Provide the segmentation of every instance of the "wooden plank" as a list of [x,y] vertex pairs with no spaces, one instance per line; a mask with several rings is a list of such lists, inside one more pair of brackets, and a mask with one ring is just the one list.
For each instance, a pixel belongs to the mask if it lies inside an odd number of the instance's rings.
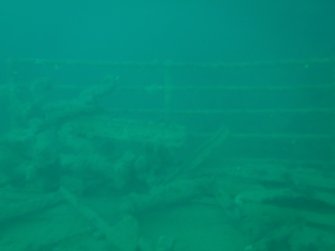
[[8,63],[13,64],[23,64],[48,65],[54,66],[55,65],[63,66],[66,65],[83,65],[117,67],[132,67],[141,68],[160,67],[160,68],[168,66],[178,68],[188,68],[192,67],[197,68],[210,68],[215,69],[234,68],[257,67],[267,67],[290,66],[299,66],[308,67],[312,65],[329,64],[335,64],[335,58],[319,58],[300,60],[301,59],[265,61],[256,61],[234,62],[213,62],[205,63],[183,62],[165,62],[159,61],[143,62],[127,61],[121,62],[105,61],[83,60],[53,60],[34,58],[27,58],[23,59],[8,60]]

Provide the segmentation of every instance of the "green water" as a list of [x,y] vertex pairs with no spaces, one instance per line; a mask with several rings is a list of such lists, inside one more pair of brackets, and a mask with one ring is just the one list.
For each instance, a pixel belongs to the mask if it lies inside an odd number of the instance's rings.
[[233,1],[199,1],[144,2],[126,1],[13,1],[0,4],[0,251],[61,251],[65,250],[134,251],[335,251],[335,210],[334,133],[335,59],[334,4],[329,1]]

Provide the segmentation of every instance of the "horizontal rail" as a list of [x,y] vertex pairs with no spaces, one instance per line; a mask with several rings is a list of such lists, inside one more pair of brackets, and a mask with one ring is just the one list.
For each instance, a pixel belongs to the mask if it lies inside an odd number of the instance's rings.
[[[254,164],[274,164],[293,165],[299,167],[306,165],[309,166],[330,166],[335,167],[335,162],[333,161],[318,160],[300,159],[286,158],[280,157],[274,158],[276,157],[270,157],[272,158],[266,157],[262,158],[258,157],[243,157],[239,156],[239,157],[224,156],[224,161],[228,163],[244,164],[248,163],[251,167]],[[224,170],[229,169],[229,165],[224,167],[218,167],[223,169]],[[232,168],[236,168],[233,165]]]
[[[286,108],[288,109],[252,109],[248,108],[244,109],[228,109],[230,108],[224,109],[216,109],[198,110],[194,109],[184,110],[169,110],[167,113],[177,115],[207,115],[232,114],[240,114],[275,113],[294,113],[292,114],[299,113],[318,113],[335,114],[335,107],[333,108],[307,108],[295,109],[297,108],[292,109]],[[158,113],[165,114],[167,110],[161,109],[111,109],[108,111],[119,113],[117,112],[124,113],[140,113],[145,114]]]
[[[148,92],[167,91],[222,91],[296,91],[294,90],[300,91],[307,90],[305,91],[320,90],[325,90],[334,91],[335,87],[335,82],[333,83],[329,83],[309,85],[278,85],[274,86],[268,85],[230,85],[225,85],[223,84],[202,86],[196,85],[181,85],[177,86],[173,85],[168,86],[160,85],[127,85],[117,86],[118,90],[135,91],[144,91]],[[57,84],[56,87],[62,90],[75,90],[75,91],[83,89],[79,82],[75,84],[71,83],[72,84]],[[0,88],[6,88],[6,83],[0,83]],[[88,85],[90,86],[96,85],[93,83]],[[84,88],[87,88],[86,84]]]
[[167,90],[172,91],[280,91],[303,90],[330,90],[335,88],[335,82],[330,84],[326,84],[304,85],[279,86],[264,85],[260,86],[260,85],[239,86],[227,85],[222,84],[222,85],[213,86],[207,85],[209,86],[195,86],[197,85],[192,86],[188,85],[189,86],[174,86],[172,85],[167,87],[165,86],[122,86],[121,88],[125,90],[135,90],[158,91],[163,91]]
[[242,168],[244,170],[248,169],[248,167],[252,169],[256,166],[264,165],[266,167],[268,164],[272,169],[274,165],[279,165],[283,166],[288,167],[288,166],[296,168],[307,168],[303,170],[314,169],[320,171],[320,168],[325,169],[333,169],[335,166],[335,162],[331,161],[312,159],[300,159],[277,157],[266,157],[262,158],[258,157],[253,157],[235,156],[237,157],[223,155],[223,159],[226,164],[225,166],[220,165],[220,166],[208,169],[208,172],[217,172],[215,173],[225,172],[234,173],[236,168],[238,169]]
[[233,68],[256,67],[265,67],[269,66],[271,67],[291,65],[298,65],[308,67],[311,65],[322,64],[335,64],[335,58],[327,58],[305,59],[306,60],[298,59],[281,60],[267,61],[265,60],[261,61],[239,62],[172,62],[168,61],[136,62],[120,62],[102,61],[80,60],[59,60],[37,59],[27,58],[29,59],[10,59],[6,62],[10,64],[21,63],[25,63],[39,65],[49,65],[53,66],[72,65],[81,65],[109,67],[131,67],[140,68],[144,67],[149,68],[156,67],[163,68],[167,67],[174,68],[187,68],[191,67],[202,68]]
[[[228,137],[230,138],[237,139],[258,139],[279,140],[334,140],[335,135],[333,134],[320,134],[314,133],[316,134],[306,133],[228,133]],[[193,137],[209,137],[213,135],[215,133],[207,132],[195,132],[190,134]]]

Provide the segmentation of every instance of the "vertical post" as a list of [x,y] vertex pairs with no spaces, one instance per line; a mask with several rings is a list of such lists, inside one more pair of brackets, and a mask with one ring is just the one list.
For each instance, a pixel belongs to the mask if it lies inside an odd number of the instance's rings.
[[332,153],[331,160],[331,164],[330,162],[331,167],[334,167],[335,165],[335,63],[333,63],[332,70],[332,94],[333,100],[332,109],[330,122],[332,127],[332,131],[331,150],[331,155]]
[[166,121],[167,119],[168,121],[171,110],[171,84],[172,86],[171,77],[171,66],[167,65],[164,68],[164,114],[165,112],[164,117]]
[[16,88],[17,90],[16,83],[16,79],[17,75],[16,68],[16,64],[13,60],[9,59],[7,59],[4,63],[4,74],[3,78],[4,82],[2,86],[2,93],[3,97],[1,97],[3,101],[5,106],[4,109],[5,109],[5,113],[6,129],[13,128],[17,127],[17,103],[18,105],[17,97]]

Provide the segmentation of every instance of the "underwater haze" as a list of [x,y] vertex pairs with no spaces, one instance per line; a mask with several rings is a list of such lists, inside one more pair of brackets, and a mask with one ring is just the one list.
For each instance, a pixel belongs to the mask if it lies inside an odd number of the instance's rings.
[[334,56],[334,4],[327,0],[288,1],[272,2],[259,0],[253,1],[240,0],[236,1],[202,1],[132,1],[66,1],[48,2],[39,0],[31,1],[3,1],[0,5],[1,55],[5,58],[25,57],[61,59],[68,58],[75,59],[134,60],[221,61],[323,57]]
[[244,0],[116,1],[40,1],[0,1],[0,251],[223,251],[335,251],[335,28],[335,3],[327,0],[284,1]]

